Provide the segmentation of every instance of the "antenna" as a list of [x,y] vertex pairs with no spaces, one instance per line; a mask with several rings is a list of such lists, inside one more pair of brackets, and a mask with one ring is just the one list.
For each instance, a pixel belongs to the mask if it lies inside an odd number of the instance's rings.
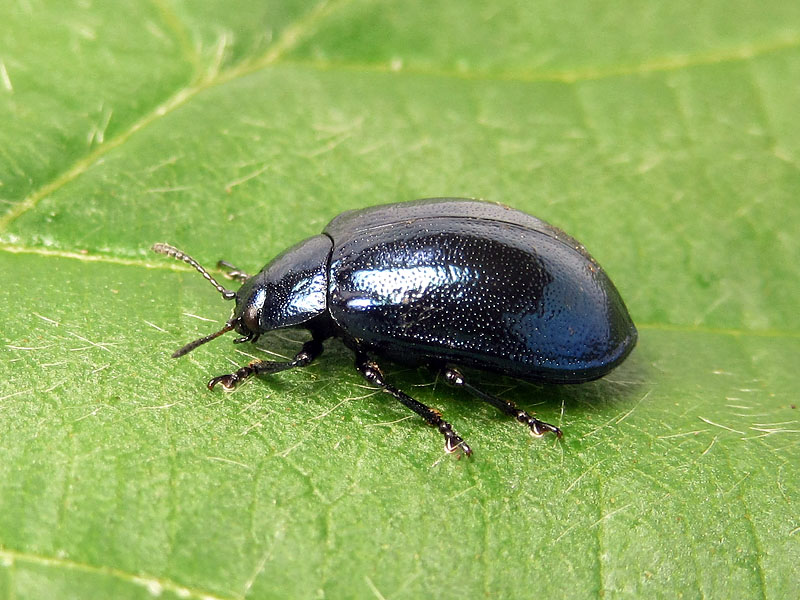
[[[156,243],[151,248],[154,252],[166,255],[181,261],[185,262],[193,267],[221,293],[224,299],[230,300],[235,298],[235,292],[228,290],[221,285],[194,259],[180,250],[170,245],[162,243]],[[194,350],[199,346],[219,337],[225,333],[234,329],[235,322],[229,321],[223,328],[218,331],[193,341],[187,344],[172,354],[172,358],[178,358]]]
[[194,350],[199,346],[208,342],[233,329],[233,324],[227,324],[222,329],[199,339],[193,341],[187,344],[172,354],[172,358],[178,358]]
[[151,248],[154,252],[166,255],[181,261],[185,262],[193,267],[221,293],[224,299],[230,300],[235,298],[235,292],[228,290],[221,285],[209,274],[207,270],[198,263],[195,259],[178,249],[170,245],[162,243],[156,243]]

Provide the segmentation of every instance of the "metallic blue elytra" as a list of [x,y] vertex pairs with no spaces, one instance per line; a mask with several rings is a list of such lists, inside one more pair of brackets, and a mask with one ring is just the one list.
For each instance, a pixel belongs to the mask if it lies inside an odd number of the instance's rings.
[[191,258],[168,245],[155,245],[154,249],[194,265],[227,298],[236,299],[233,314],[222,330],[189,344],[174,354],[179,356],[231,329],[244,336],[236,342],[253,341],[267,331],[284,327],[302,327],[313,335],[291,362],[258,361],[208,383],[231,389],[250,375],[272,373],[309,364],[322,353],[322,341],[338,337],[356,353],[356,366],[363,376],[419,414],[445,436],[445,450],[471,454],[470,448],[435,411],[388,384],[371,357],[384,357],[404,364],[428,366],[442,373],[447,382],[463,388],[527,425],[537,437],[548,431],[561,435],[560,429],[536,419],[509,402],[472,387],[459,369],[466,367],[540,382],[579,383],[602,377],[622,362],[634,347],[638,334],[618,291],[602,269],[579,242],[558,229],[534,217],[499,204],[467,199],[435,198],[345,212],[334,219],[321,234],[308,239],[281,254],[252,278],[230,265],[231,276],[245,282],[236,293],[226,290]]
[[404,363],[421,364],[443,362],[493,371],[531,380],[559,383],[576,383],[595,379],[609,372],[627,356],[635,344],[637,333],[619,293],[599,265],[577,241],[539,219],[500,205],[470,200],[433,199],[352,211],[338,216],[324,231],[334,242],[329,271],[328,310],[333,320],[351,336],[358,339],[376,353]]

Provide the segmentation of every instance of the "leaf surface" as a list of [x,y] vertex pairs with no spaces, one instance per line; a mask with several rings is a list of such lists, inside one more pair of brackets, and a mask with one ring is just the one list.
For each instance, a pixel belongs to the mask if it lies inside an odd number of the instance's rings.
[[[60,3],[30,0],[0,7],[0,266],[4,281],[0,391],[0,598],[327,598],[512,597],[796,597],[800,539],[796,370],[800,360],[800,208],[795,197],[800,185],[800,11],[794,3],[674,3],[660,7],[517,2],[261,2]],[[440,436],[359,379],[349,352],[334,340],[314,366],[248,383],[232,394],[206,391],[205,380],[272,352],[291,357],[305,337],[297,330],[264,337],[257,348],[216,341],[175,362],[168,355],[181,344],[219,328],[231,309],[195,272],[147,250],[156,240],[174,243],[210,267],[222,257],[252,273],[293,243],[317,233],[341,210],[429,196],[467,196],[494,199],[542,217],[580,239],[614,279],[640,330],[640,344],[625,364],[603,380],[579,386],[541,386],[486,375],[481,384],[563,428],[564,440],[530,439],[520,426],[419,371],[387,366],[392,381],[421,401],[440,408],[476,452],[470,461],[443,454]]]

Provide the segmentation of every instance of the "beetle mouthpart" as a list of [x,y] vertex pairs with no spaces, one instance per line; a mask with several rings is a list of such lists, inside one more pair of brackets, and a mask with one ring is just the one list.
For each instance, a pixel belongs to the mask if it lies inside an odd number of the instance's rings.
[[198,347],[220,336],[229,331],[233,330],[233,324],[229,323],[220,330],[206,336],[193,341],[187,344],[172,354],[172,358],[178,358],[192,351]]
[[169,256],[178,260],[185,262],[193,267],[218,290],[227,301],[235,298],[235,292],[229,290],[225,288],[214,279],[207,270],[198,263],[195,259],[178,249],[170,245],[162,243],[156,243],[151,248],[152,251]]

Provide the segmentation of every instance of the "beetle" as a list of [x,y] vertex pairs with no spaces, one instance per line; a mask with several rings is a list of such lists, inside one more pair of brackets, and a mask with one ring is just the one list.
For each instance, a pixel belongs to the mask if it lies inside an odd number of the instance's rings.
[[243,285],[235,292],[227,289],[189,255],[167,244],[154,244],[153,250],[190,264],[227,299],[236,301],[231,317],[220,330],[183,346],[172,355],[177,358],[231,330],[241,335],[233,343],[256,342],[265,332],[288,327],[307,329],[312,336],[291,361],[256,360],[234,372],[212,378],[206,386],[232,390],[246,378],[309,366],[323,351],[323,341],[338,337],[355,355],[355,366],[364,378],[415,412],[444,436],[446,451],[470,455],[473,451],[436,409],[426,406],[387,382],[375,358],[384,358],[404,364],[429,367],[441,373],[448,384],[462,388],[527,426],[534,437],[550,432],[561,438],[561,429],[527,414],[512,402],[484,392],[467,381],[461,369],[470,368],[538,382],[564,384],[581,383],[602,377],[621,363],[636,345],[637,331],[614,284],[581,244],[554,226],[532,216],[500,204],[461,198],[432,198],[344,212],[332,220],[321,233],[296,244],[271,261],[254,277],[222,260],[217,266]]

